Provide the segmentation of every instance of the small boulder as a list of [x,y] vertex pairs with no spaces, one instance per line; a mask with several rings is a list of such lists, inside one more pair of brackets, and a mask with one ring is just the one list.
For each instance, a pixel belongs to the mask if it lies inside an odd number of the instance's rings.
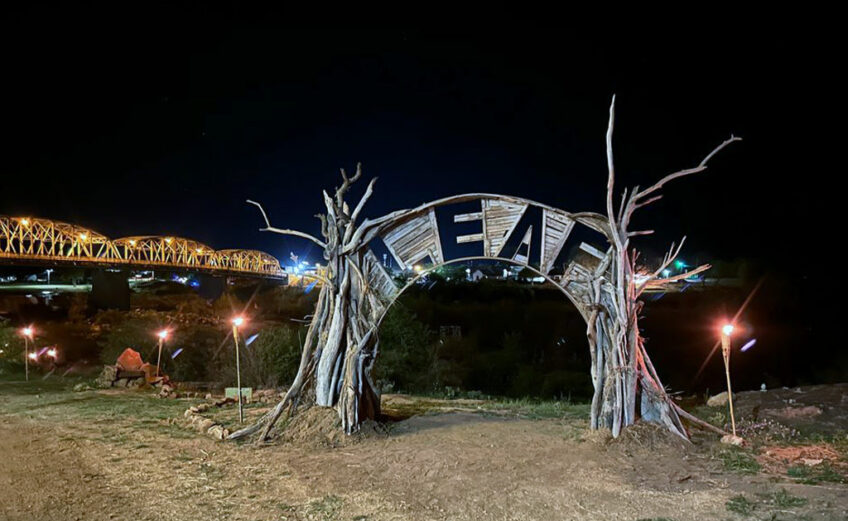
[[209,430],[209,428],[210,428],[216,424],[213,420],[204,418],[203,420],[198,422],[197,425],[197,430],[201,432],[205,432]]
[[222,425],[216,424],[207,429],[207,434],[217,440],[224,440],[229,433],[225,434],[226,429]]
[[103,368],[101,373],[95,381],[95,384],[97,387],[104,388],[112,387],[117,377],[117,367],[108,365]]
[[707,406],[712,407],[719,407],[727,405],[728,401],[728,395],[727,390],[723,392],[715,395],[711,397],[707,400]]
[[727,434],[721,438],[721,443],[736,446],[743,446],[745,443],[744,439],[738,436],[731,434]]

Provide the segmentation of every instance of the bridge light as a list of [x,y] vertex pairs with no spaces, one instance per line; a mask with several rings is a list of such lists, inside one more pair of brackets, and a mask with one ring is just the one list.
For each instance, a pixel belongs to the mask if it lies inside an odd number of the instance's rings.
[[89,236],[85,233],[81,233],[80,232],[79,237],[82,241],[86,241],[88,237]]
[[136,241],[134,240],[129,240],[129,244],[132,246],[135,246],[136,245]]
[[25,227],[28,227],[30,223],[29,219],[25,218],[24,218],[20,220],[20,224]]
[[198,248],[197,247],[196,252],[199,254],[203,253],[203,249],[202,248]]
[[172,242],[172,238],[168,237],[166,237],[165,240],[166,243],[169,244]]

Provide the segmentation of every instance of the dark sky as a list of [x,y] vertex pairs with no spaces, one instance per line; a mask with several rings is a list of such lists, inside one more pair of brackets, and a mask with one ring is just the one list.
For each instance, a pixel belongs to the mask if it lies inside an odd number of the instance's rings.
[[578,36],[579,20],[566,25],[531,22],[428,24],[407,20],[386,24],[332,23],[288,13],[261,13],[191,7],[119,11],[35,8],[6,14],[2,29],[5,148],[0,213],[49,217],[85,225],[109,235],[172,234],[195,238],[215,247],[261,248],[286,260],[289,250],[305,251],[306,243],[259,232],[260,216],[244,199],[262,200],[275,225],[319,233],[313,214],[322,210],[320,190],[338,184],[338,169],[363,161],[366,177],[380,176],[376,193],[365,214],[372,217],[451,194],[480,190],[528,197],[571,211],[603,211],[606,177],[604,138],[610,96],[617,93],[616,155],[619,186],[644,185],[669,172],[696,164],[709,150],[733,133],[745,139],[715,158],[707,172],[668,187],[664,200],[642,213],[636,223],[662,232],[644,244],[657,249],[680,235],[689,235],[689,251],[719,258],[755,257],[783,265],[808,262],[786,246],[806,241],[800,216],[812,209],[812,176],[799,135],[814,129],[811,115],[827,92],[818,83],[826,59],[816,44],[796,31],[751,26],[682,28],[670,33],[645,29],[598,31],[591,37]]

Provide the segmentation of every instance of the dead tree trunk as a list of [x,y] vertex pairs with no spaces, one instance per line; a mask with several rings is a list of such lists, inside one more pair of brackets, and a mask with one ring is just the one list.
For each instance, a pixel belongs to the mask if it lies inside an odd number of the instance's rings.
[[629,231],[629,224],[635,210],[660,199],[659,191],[668,181],[705,170],[708,162],[716,153],[729,144],[740,139],[732,136],[710,152],[698,166],[667,175],[655,184],[643,190],[638,187],[622,193],[618,213],[614,206],[615,173],[612,143],[614,123],[615,101],[613,96],[606,140],[608,175],[606,206],[612,250],[610,271],[605,266],[597,272],[592,285],[592,294],[596,307],[588,324],[588,334],[593,357],[592,373],[595,386],[591,412],[591,424],[593,428],[610,428],[614,437],[618,435],[622,428],[632,424],[639,418],[663,424],[673,432],[687,438],[676,408],[665,391],[647,353],[638,325],[638,317],[643,305],[639,299],[646,289],[660,287],[674,281],[684,279],[708,269],[708,264],[665,279],[660,275],[677,257],[682,247],[685,237],[675,249],[674,243],[658,267],[651,271],[641,270],[636,266],[640,253],[629,244],[632,237],[652,234],[653,230]]
[[262,429],[261,440],[267,439],[274,425],[283,413],[292,413],[307,394],[319,406],[338,407],[344,430],[349,433],[357,429],[363,420],[376,418],[380,411],[380,399],[370,377],[377,350],[376,321],[372,321],[374,300],[363,274],[365,244],[360,244],[363,233],[355,234],[357,219],[372,192],[376,178],[371,181],[365,194],[352,212],[344,199],[351,185],[361,178],[361,166],[357,165],[356,174],[349,179],[345,171],[341,170],[343,182],[332,198],[324,191],[326,214],[317,215],[321,223],[322,240],[301,232],[273,228],[258,203],[267,224],[266,230],[307,238],[322,247],[327,268],[316,308],[304,343],[300,366],[294,382],[282,401],[254,425],[234,433],[230,438],[235,439],[250,435]]

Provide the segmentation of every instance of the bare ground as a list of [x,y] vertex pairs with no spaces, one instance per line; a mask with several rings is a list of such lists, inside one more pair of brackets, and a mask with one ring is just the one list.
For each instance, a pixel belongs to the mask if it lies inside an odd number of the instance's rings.
[[[637,426],[619,440],[586,431],[584,419],[529,419],[498,411],[479,409],[479,402],[459,402],[452,410],[419,415],[352,439],[338,439],[329,434],[318,442],[308,435],[310,423],[322,428],[333,421],[331,412],[314,409],[289,434],[286,442],[261,447],[218,442],[174,424],[173,420],[194,400],[161,400],[136,392],[111,393],[52,390],[34,394],[0,385],[0,519],[7,520],[320,520],[573,520],[848,519],[848,486],[828,481],[808,485],[769,469],[745,474],[728,467],[720,447],[711,436],[699,436],[692,445],[669,437],[649,425]],[[249,410],[252,417],[261,413],[260,407]]]

